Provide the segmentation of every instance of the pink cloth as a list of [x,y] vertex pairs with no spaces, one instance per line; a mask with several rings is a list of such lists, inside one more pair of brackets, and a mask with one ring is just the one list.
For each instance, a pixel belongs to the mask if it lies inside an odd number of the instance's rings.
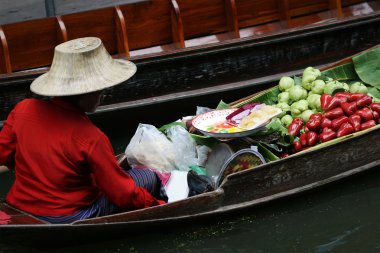
[[147,169],[151,170],[156,173],[161,180],[163,186],[166,186],[170,178],[171,174],[170,172],[167,173],[161,172],[156,169],[143,166],[135,166],[132,168],[137,169]]

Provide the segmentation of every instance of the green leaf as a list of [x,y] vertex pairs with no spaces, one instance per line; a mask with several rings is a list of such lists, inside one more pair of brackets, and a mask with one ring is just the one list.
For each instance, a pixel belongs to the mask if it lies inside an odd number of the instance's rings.
[[264,158],[268,161],[275,161],[281,159],[273,153],[268,149],[262,145],[263,144],[258,143],[258,149],[259,153],[263,155]]
[[219,141],[215,138],[207,136],[200,135],[194,134],[190,134],[193,139],[195,140],[198,145],[205,145],[211,148],[212,147]]
[[363,52],[363,53],[357,56],[353,57],[353,62],[355,66],[356,71],[361,80],[366,83],[379,89],[380,89],[380,47],[379,47],[372,50]]
[[283,126],[280,119],[278,118],[273,118],[270,123],[266,125],[266,128],[270,131],[277,131],[281,133],[281,135],[287,135],[289,134],[287,128]]
[[218,105],[216,109],[226,109],[231,108],[231,106],[223,101],[221,100]]
[[343,65],[342,65],[323,71],[322,74],[331,78],[334,80],[343,81],[352,80],[356,79],[356,80],[360,79],[355,70],[354,64],[351,62]]
[[183,127],[183,128],[187,129],[186,126],[186,124],[185,123],[176,121],[177,122],[174,122],[161,126],[158,130],[165,134],[166,134],[166,132],[170,127],[178,125]]

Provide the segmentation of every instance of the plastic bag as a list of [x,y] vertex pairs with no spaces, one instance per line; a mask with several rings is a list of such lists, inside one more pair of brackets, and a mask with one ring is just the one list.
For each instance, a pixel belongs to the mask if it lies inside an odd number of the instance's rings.
[[146,124],[139,124],[135,134],[132,138],[125,151],[129,163],[131,167],[142,165],[158,170],[162,172],[169,172],[176,169],[175,163],[176,159],[176,152],[175,148],[173,144],[163,133],[158,130],[155,126]]
[[154,126],[145,124],[140,124],[125,151],[128,162],[132,167],[141,165],[155,169],[162,172],[170,172],[176,169],[184,171],[189,171],[191,166],[195,165],[199,166],[203,166],[211,149],[206,146],[201,146],[197,144],[186,129],[178,125],[175,125],[166,130],[168,138]]
[[198,165],[197,151],[196,147],[197,145],[194,139],[190,135],[187,130],[180,126],[172,126],[167,130],[167,135],[170,139],[175,147],[176,157],[175,161],[176,167],[180,170],[186,171],[190,170],[189,166],[194,165]]

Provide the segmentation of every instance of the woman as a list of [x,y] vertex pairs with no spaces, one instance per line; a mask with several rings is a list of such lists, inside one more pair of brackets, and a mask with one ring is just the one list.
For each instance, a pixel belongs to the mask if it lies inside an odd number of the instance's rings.
[[123,171],[116,161],[112,147],[108,139],[97,127],[93,125],[85,113],[95,111],[100,102],[104,90],[127,80],[136,73],[136,66],[131,62],[124,60],[114,60],[105,49],[100,39],[91,37],[64,42],[56,47],[51,68],[47,73],[37,78],[31,85],[31,90],[36,94],[54,98],[50,99],[27,99],[19,103],[9,115],[0,134],[0,164],[15,169],[15,181],[6,198],[7,203],[17,208],[32,214],[46,221],[54,223],[63,223],[130,210],[154,206],[164,203],[167,198],[162,193],[158,177],[151,171]]

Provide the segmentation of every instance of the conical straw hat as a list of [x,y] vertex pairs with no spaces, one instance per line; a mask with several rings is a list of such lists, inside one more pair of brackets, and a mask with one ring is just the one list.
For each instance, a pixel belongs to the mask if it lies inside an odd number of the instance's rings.
[[95,37],[85,37],[68,41],[59,45],[55,49],[54,58],[50,70],[33,81],[30,87],[31,91],[37,94],[45,96],[66,96],[83,94],[101,90],[114,86],[128,79],[135,74],[137,68],[135,64],[126,60],[114,60],[105,48],[101,40]]

